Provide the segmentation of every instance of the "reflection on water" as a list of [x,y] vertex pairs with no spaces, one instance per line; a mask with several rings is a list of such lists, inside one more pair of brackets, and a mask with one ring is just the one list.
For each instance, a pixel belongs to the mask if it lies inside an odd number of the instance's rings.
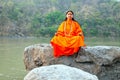
[[[30,45],[42,43],[49,43],[50,39],[51,38],[1,38],[0,36],[0,80],[23,80],[23,79],[27,72],[26,72],[23,61],[23,56],[24,48]],[[119,39],[114,40],[108,39],[97,38],[93,37],[95,38],[85,38],[85,41],[88,46],[106,45],[111,46],[120,46]]]

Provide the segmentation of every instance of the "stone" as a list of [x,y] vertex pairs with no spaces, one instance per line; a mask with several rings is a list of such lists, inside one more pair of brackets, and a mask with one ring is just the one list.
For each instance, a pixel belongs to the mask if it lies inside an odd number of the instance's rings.
[[118,60],[120,59],[120,47],[110,46],[99,46],[89,47],[89,45],[86,49],[79,51],[79,54],[76,59],[77,62],[94,62],[95,64],[102,65],[108,65],[112,64]]
[[98,80],[97,76],[91,74],[80,69],[74,68],[75,67],[70,67],[65,65],[59,64],[56,65],[44,66],[36,68],[35,68],[28,73],[24,78],[24,80]]
[[[108,77],[108,80],[113,80],[113,76],[116,80],[120,77],[117,76],[120,74],[120,72],[117,71],[120,71],[120,53],[120,47],[114,46],[88,46],[85,48],[81,48],[78,53],[75,54],[71,56],[63,56],[59,58],[54,58],[53,53],[53,49],[51,45],[49,44],[34,44],[36,45],[32,45],[25,48],[24,53],[24,63],[27,71],[31,71],[33,69],[37,67],[47,66],[51,65],[62,64],[73,67],[80,69],[81,69],[92,74],[94,74],[98,76],[101,80],[107,80]],[[105,75],[108,74],[110,75]],[[109,72],[108,70],[109,68]],[[112,77],[111,75],[112,73]]]

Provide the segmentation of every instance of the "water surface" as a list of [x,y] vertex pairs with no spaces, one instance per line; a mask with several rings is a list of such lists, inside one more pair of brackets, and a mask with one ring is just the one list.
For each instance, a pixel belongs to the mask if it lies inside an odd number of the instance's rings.
[[42,43],[44,42],[45,43],[49,43],[49,39],[45,38],[2,38],[4,37],[0,38],[0,80],[23,80],[24,76],[27,74],[27,70],[26,72],[25,67],[23,61],[23,56],[24,48],[30,45]]

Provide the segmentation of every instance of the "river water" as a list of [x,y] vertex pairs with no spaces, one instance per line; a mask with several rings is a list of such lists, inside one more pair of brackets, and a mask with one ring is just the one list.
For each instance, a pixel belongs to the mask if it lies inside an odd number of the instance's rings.
[[24,76],[27,74],[27,70],[26,72],[25,67],[23,61],[23,56],[24,48],[30,45],[37,44],[45,42],[45,43],[49,43],[49,39],[45,38],[40,39],[42,38],[1,38],[0,36],[0,80],[23,80]]
[[[51,38],[6,38],[0,37],[0,80],[23,80],[24,76],[27,74],[27,70],[26,72],[25,67],[23,61],[23,55],[25,47],[35,44],[45,43],[49,43],[50,39]],[[106,39],[96,38],[86,38],[86,44],[90,46],[90,45],[93,46],[101,45],[116,46],[120,46],[119,39],[115,40]]]

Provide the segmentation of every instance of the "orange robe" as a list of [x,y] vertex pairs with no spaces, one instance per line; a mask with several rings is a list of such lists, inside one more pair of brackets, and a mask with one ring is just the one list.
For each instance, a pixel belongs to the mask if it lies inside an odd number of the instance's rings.
[[80,36],[79,34],[83,34],[82,30],[79,24],[75,21],[69,20],[70,21],[66,20],[68,21],[63,21],[59,27],[57,33],[56,31],[56,35],[51,39],[50,43],[52,44],[54,51],[54,57],[67,56],[71,55],[77,52],[78,52],[78,51],[81,46],[85,46],[84,41],[84,36],[82,35]]

